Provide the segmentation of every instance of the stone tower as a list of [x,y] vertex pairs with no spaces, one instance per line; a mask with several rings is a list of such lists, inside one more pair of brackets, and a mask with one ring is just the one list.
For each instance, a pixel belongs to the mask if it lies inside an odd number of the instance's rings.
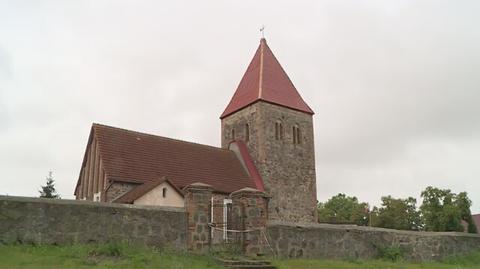
[[317,220],[316,201],[316,183],[314,149],[314,135],[312,117],[314,113],[302,98],[268,46],[266,40],[262,38],[260,44],[239,85],[230,102],[220,117],[222,126],[221,131],[222,147],[227,148],[232,140],[243,140],[246,144],[258,170],[264,182],[266,193],[271,196],[269,204],[269,220],[275,220],[301,222],[313,222]]

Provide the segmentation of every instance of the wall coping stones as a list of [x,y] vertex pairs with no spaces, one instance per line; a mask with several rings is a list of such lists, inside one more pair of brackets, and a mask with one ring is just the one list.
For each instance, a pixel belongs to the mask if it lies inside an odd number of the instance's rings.
[[230,194],[230,197],[241,197],[245,196],[254,197],[260,196],[261,197],[269,198],[269,197],[266,193],[259,190],[247,187],[246,187],[239,190],[235,191]]
[[183,190],[184,191],[210,191],[210,193],[213,189],[213,187],[211,185],[199,182],[194,182],[196,183],[193,183],[184,187]]
[[84,200],[62,199],[39,198],[33,197],[10,196],[0,195],[0,202],[7,202],[11,201],[13,202],[34,203],[67,205],[86,206],[104,207],[111,208],[120,208],[143,209],[153,211],[162,211],[181,212],[185,212],[185,208],[176,207],[160,206],[137,205],[129,204],[108,203],[100,202],[96,202]]
[[383,232],[404,235],[429,236],[429,237],[442,236],[469,237],[480,238],[480,234],[474,234],[462,232],[442,232],[420,231],[411,231],[390,229],[384,228],[363,226],[351,225],[335,224],[313,223],[299,223],[280,221],[269,221],[266,228],[276,226],[282,226],[290,228],[305,229],[313,229],[336,230],[340,230],[345,231],[353,230],[365,232]]

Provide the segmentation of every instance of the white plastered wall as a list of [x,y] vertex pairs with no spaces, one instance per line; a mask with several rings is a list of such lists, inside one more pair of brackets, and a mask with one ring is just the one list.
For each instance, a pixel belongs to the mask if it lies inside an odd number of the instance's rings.
[[[159,185],[142,196],[133,202],[134,204],[139,205],[165,206],[176,207],[184,207],[184,199],[168,182],[164,182]],[[166,197],[163,197],[163,189],[166,188]]]

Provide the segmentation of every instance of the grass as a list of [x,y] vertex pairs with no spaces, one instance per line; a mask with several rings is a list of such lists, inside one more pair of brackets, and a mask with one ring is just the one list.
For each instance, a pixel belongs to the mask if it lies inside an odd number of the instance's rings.
[[18,245],[0,246],[0,269],[104,269],[110,268],[121,269],[135,269],[150,268],[173,269],[202,269],[206,268],[215,269],[223,268],[218,265],[209,257],[176,252],[139,247],[132,247],[122,244],[105,244],[103,245],[90,245],[54,246],[36,246]]
[[360,260],[346,261],[324,260],[292,259],[294,260],[277,260],[272,263],[280,269],[480,269],[480,251],[466,256],[448,258],[441,262],[431,262],[415,263],[400,261],[395,262],[384,260],[370,260],[364,261]]
[[[104,269],[108,268],[129,269],[154,268],[167,269],[222,269],[211,257],[193,255],[193,254],[154,249],[142,247],[134,247],[123,244],[104,244],[99,245],[45,246],[17,245],[0,246],[0,269],[55,269],[59,268],[72,269]],[[440,262],[412,263],[401,261],[394,262],[385,260],[348,260],[344,261],[332,260],[310,260],[306,259],[276,260],[272,263],[280,269],[467,269],[480,268],[480,251],[467,256],[453,257]]]

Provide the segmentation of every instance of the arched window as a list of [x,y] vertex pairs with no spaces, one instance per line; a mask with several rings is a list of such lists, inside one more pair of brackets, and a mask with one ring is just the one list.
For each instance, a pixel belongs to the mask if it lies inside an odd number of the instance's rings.
[[245,141],[248,142],[249,140],[250,135],[249,124],[247,124],[249,123],[245,124]]
[[275,124],[275,139],[278,140],[282,140],[284,135],[283,125],[282,122],[278,121]]
[[301,144],[301,133],[300,128],[296,125],[294,126],[293,126],[292,130],[292,134],[293,144]]

